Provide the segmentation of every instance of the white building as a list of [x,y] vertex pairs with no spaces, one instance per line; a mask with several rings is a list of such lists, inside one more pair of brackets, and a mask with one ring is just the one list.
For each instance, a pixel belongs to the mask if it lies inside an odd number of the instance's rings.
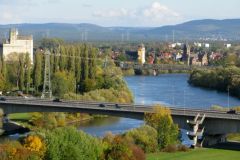
[[205,48],[209,48],[210,46],[209,42],[208,44],[207,42],[205,45]]
[[198,42],[194,42],[194,45],[198,47],[202,47],[202,44]]
[[13,60],[14,57],[12,57],[13,53],[18,54],[24,53],[24,54],[28,53],[31,60],[31,63],[33,63],[33,39],[32,35],[28,36],[22,36],[18,34],[18,30],[16,29],[11,29],[9,33],[9,39],[5,41],[1,46],[0,44],[0,53],[2,57],[3,55],[4,60],[8,61]]
[[233,45],[230,44],[225,44],[226,47],[229,48]]

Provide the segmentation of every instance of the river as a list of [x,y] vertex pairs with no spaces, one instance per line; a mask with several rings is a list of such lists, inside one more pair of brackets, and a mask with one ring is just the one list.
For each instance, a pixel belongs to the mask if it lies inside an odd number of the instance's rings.
[[[180,107],[185,108],[208,108],[213,105],[217,105],[226,107],[231,106],[240,106],[240,100],[234,97],[229,97],[227,93],[219,92],[212,90],[205,89],[196,87],[189,85],[187,81],[189,75],[185,74],[164,74],[157,76],[137,76],[125,77],[125,80],[133,93],[135,97],[135,104],[162,104],[170,106]],[[127,130],[141,126],[144,122],[143,121],[125,118],[110,117],[108,118],[104,118],[96,119],[92,121],[83,123],[79,125],[79,129],[96,136],[103,136],[107,132],[111,131],[113,133],[121,133]]]

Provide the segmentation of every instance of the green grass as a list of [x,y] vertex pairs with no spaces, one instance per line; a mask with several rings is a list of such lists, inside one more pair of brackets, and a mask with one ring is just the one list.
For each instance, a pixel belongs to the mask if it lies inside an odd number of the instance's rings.
[[147,160],[239,160],[240,158],[240,152],[238,151],[225,150],[217,149],[196,149],[188,152],[184,152],[168,153],[162,153],[164,152],[149,154],[147,156]]
[[9,119],[14,120],[26,120],[26,121],[31,119],[32,115],[29,113],[17,113],[13,114],[9,114],[8,118],[9,116]]
[[236,133],[238,134],[231,134],[227,135],[227,139],[230,141],[236,141],[240,142],[240,133]]

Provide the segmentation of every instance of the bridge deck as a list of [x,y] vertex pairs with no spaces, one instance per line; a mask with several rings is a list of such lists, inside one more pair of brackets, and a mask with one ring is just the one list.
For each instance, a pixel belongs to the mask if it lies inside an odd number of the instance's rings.
[[[5,112],[11,113],[28,112],[36,112],[34,111],[49,112],[50,107],[53,111],[58,112],[63,112],[72,110],[72,112],[82,111],[87,110],[92,110],[97,113],[98,112],[113,112],[117,113],[117,112],[121,113],[122,112],[130,114],[132,113],[135,114],[140,114],[144,115],[144,113],[149,112],[153,112],[153,107],[151,106],[143,105],[123,104],[119,104],[120,108],[116,108],[114,103],[104,103],[107,107],[99,107],[100,104],[103,104],[100,102],[76,101],[70,101],[54,102],[50,100],[34,98],[25,99],[23,98],[9,97],[4,101],[0,101],[0,108],[3,108]],[[204,113],[206,117],[206,118],[223,119],[229,119],[240,120],[240,114],[229,114],[223,111],[207,110],[183,108],[170,108],[172,116],[178,116],[195,117],[198,113],[203,115]],[[39,109],[35,110],[34,107]]]

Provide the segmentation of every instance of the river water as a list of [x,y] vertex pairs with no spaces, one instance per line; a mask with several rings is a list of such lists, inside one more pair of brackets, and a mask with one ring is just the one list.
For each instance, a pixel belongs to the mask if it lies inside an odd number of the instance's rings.
[[[229,97],[227,93],[219,92],[213,90],[209,90],[191,86],[187,82],[189,75],[185,74],[165,74],[158,76],[139,76],[125,77],[126,82],[133,93],[135,97],[135,104],[161,104],[171,106],[186,108],[208,108],[214,105],[225,106],[223,107],[234,106],[240,106],[240,99]],[[136,120],[125,118],[109,117],[111,118],[104,118],[98,119],[79,125],[79,129],[96,136],[103,136],[106,132],[110,131],[113,133],[121,133],[132,128],[136,128],[143,124],[143,121]]]

